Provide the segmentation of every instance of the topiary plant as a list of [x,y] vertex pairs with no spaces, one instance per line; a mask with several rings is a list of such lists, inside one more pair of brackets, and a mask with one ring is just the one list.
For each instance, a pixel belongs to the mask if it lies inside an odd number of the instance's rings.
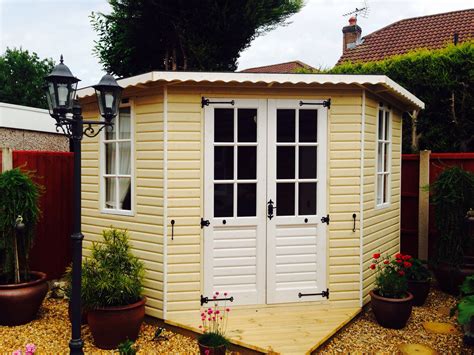
[[143,288],[144,267],[142,262],[136,257],[132,255],[128,241],[128,233],[123,230],[112,229],[104,230],[102,235],[104,239],[102,243],[94,242],[92,246],[92,255],[84,261],[83,266],[81,298],[83,306],[87,309],[92,309],[115,306],[122,306],[131,304],[141,300]]
[[30,280],[28,263],[29,253],[32,246],[35,235],[35,230],[36,224],[40,216],[39,201],[42,187],[31,180],[31,174],[15,168],[7,171],[0,174],[0,283],[4,284],[25,282]]

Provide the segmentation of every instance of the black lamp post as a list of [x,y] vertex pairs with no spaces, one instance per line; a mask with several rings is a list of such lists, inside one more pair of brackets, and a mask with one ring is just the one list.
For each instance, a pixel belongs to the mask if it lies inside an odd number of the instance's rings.
[[[83,354],[83,341],[81,337],[81,285],[82,263],[82,247],[83,235],[81,231],[81,141],[84,135],[91,137],[97,136],[105,127],[113,125],[112,120],[117,115],[121,97],[122,89],[111,75],[106,74],[94,88],[96,92],[100,113],[105,121],[83,121],[82,110],[79,102],[75,99],[77,84],[80,80],[72,75],[68,67],[63,62],[62,54],[60,62],[46,78],[46,95],[49,107],[49,113],[56,121],[56,131],[60,130],[73,141],[74,159],[74,184],[73,195],[74,204],[73,213],[72,254],[72,278],[71,291],[72,335],[69,345],[71,354]],[[99,125],[99,130],[95,130],[92,125]]]

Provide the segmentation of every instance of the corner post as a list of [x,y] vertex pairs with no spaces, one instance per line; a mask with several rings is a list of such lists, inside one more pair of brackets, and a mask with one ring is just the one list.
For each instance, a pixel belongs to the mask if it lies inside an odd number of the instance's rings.
[[10,148],[6,148],[6,147],[2,149],[2,153],[1,156],[2,160],[0,166],[0,172],[8,171],[9,170],[13,169],[13,164],[12,149]]
[[419,152],[419,185],[418,208],[418,258],[424,260],[428,260],[429,224],[429,192],[424,187],[429,184],[430,170],[430,158],[431,150],[425,150]]

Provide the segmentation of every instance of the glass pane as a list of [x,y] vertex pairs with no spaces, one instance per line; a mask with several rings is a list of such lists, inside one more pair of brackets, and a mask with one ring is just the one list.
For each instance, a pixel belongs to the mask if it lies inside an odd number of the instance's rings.
[[295,214],[295,183],[277,183],[277,194],[276,207],[277,205],[276,211],[278,216],[286,216]]
[[131,126],[130,108],[128,107],[124,108],[120,108],[119,120],[119,138],[122,139],[130,139],[131,135],[130,134],[130,124]]
[[384,168],[383,163],[383,158],[384,144],[382,143],[378,143],[377,162],[377,172],[383,172]]
[[388,175],[384,175],[383,184],[383,202],[386,203],[388,202],[388,192],[389,194],[388,187]]
[[389,171],[388,166],[389,162],[388,153],[389,145],[388,143],[384,143],[384,157],[383,155],[384,162],[383,166],[384,168],[383,172],[387,172]]
[[238,179],[256,179],[256,173],[257,161],[256,163],[257,155],[257,147],[254,146],[250,147],[238,147],[238,169],[237,167],[238,175]]
[[246,216],[256,216],[256,184],[238,184],[237,189],[238,198],[237,203],[237,216],[241,217]]
[[317,110],[299,110],[299,142],[317,142]]
[[233,217],[233,184],[214,184],[214,217]]
[[295,142],[295,109],[277,109],[277,142]]
[[131,189],[130,178],[119,178],[119,198],[120,204],[119,208],[123,210],[131,210]]
[[107,140],[111,140],[116,139],[115,129],[117,120],[114,120],[112,121],[113,125],[111,126],[107,126],[105,129],[105,139]]
[[119,144],[118,142],[119,148],[119,174],[124,175],[130,175],[131,173],[131,142],[120,142]]
[[382,174],[378,175],[377,176],[377,204],[382,204],[383,200],[383,191],[384,179],[384,175],[380,175]]
[[231,180],[234,178],[234,174],[233,170],[234,166],[234,147],[218,147],[218,146],[214,148],[214,180]]
[[215,128],[214,137],[214,142],[234,142],[234,109],[230,109],[216,108],[214,112],[214,130]]
[[299,183],[299,215],[316,215],[316,189],[317,183]]
[[106,156],[106,169],[105,167],[106,174],[116,174],[116,143],[107,143],[105,144]]
[[295,147],[292,146],[288,147],[277,147],[277,179],[290,179],[295,178]]
[[115,204],[116,198],[116,178],[105,178],[105,188],[106,192],[105,201],[105,208],[112,209],[116,209],[116,202]]
[[299,178],[316,178],[317,174],[317,147],[307,147],[299,146]]
[[378,140],[382,140],[384,139],[383,134],[384,130],[383,132],[383,110],[379,110],[378,123]]
[[257,109],[238,109],[238,142],[257,142]]
[[385,134],[384,138],[385,140],[389,140],[390,139],[389,134],[389,125],[390,127],[389,120],[389,113],[387,110],[385,113]]

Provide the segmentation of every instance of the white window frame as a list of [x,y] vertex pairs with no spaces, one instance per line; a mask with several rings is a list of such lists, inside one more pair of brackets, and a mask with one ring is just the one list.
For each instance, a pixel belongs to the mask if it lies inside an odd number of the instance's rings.
[[[376,209],[381,209],[389,207],[391,204],[391,183],[392,161],[392,111],[390,107],[385,104],[381,103],[380,104],[377,111],[376,122],[376,153],[375,160],[376,158],[375,169],[375,205]],[[383,114],[382,125],[383,123],[382,132],[384,136],[386,131],[387,137],[380,137],[379,120],[380,110]],[[379,154],[382,154],[382,165],[384,165],[384,154],[387,150],[386,158],[387,156],[387,166],[379,167]],[[379,176],[383,175],[382,182],[382,189],[383,189],[383,181],[386,179],[385,190],[380,190],[379,189]],[[385,194],[386,200],[383,199],[384,195],[379,196],[380,191]],[[382,143],[382,151],[378,148]],[[388,129],[385,128],[388,123]]]
[[[130,139],[118,139],[118,134],[115,140],[106,140],[106,129],[103,130],[100,135],[100,162],[99,160],[100,168],[100,210],[102,214],[107,214],[129,216],[134,216],[135,212],[135,153],[134,144],[135,134],[134,130],[135,122],[135,118],[133,102],[130,100],[127,104],[120,104],[120,108],[130,108]],[[130,141],[131,156],[130,168],[131,200],[130,199],[131,206],[131,210],[127,210],[106,208],[105,204],[106,198],[106,177],[110,177],[110,175],[106,175],[106,155],[105,142],[123,142]],[[128,177],[128,175],[122,175],[113,175],[116,177]],[[113,121],[114,125],[117,121],[117,116]],[[118,156],[118,149],[116,149],[116,160]],[[118,191],[118,184],[116,188]]]

